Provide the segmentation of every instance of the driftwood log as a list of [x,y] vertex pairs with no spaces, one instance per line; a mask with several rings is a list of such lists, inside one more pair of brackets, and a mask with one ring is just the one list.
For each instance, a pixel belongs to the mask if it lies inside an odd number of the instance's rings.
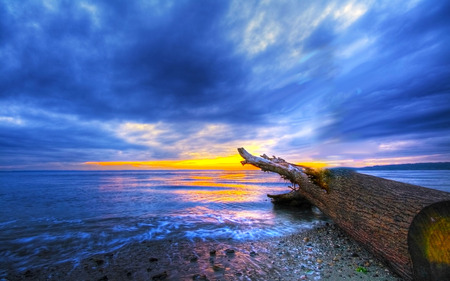
[[263,155],[259,157],[251,155],[243,148],[238,148],[239,153],[245,160],[240,162],[244,165],[250,164],[263,170],[277,173],[293,184],[293,191],[285,195],[274,196],[273,200],[282,201],[302,197],[317,207],[330,218],[352,238],[361,244],[389,266],[405,280],[450,280],[450,193],[362,174],[346,169],[315,170],[310,168],[289,163],[280,158]]

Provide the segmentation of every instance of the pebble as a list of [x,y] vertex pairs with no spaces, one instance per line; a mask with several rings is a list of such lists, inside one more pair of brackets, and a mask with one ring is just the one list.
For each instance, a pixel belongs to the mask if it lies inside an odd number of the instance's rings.
[[226,249],[225,252],[227,254],[234,254],[235,252],[235,250],[231,249]]
[[214,265],[212,266],[213,270],[217,272],[218,271],[224,271],[224,268],[221,267],[217,265]]
[[152,279],[153,280],[163,280],[167,279],[168,275],[166,271],[165,271],[161,273],[153,276]]
[[196,274],[193,276],[193,280],[209,281],[207,280],[209,280],[206,275],[202,274]]

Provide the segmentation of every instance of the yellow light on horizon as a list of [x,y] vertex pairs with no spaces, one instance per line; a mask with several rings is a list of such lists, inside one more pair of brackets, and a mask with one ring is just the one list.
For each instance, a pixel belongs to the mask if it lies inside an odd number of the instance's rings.
[[240,162],[243,160],[239,154],[229,156],[206,159],[197,159],[175,160],[142,161],[127,161],[87,162],[83,163],[87,165],[98,166],[110,169],[164,169],[196,169],[203,170],[207,169],[228,170],[251,170],[256,168],[250,165],[242,166]]
[[[168,169],[191,170],[246,170],[257,170],[259,169],[251,165],[242,166],[240,162],[244,159],[238,154],[229,156],[203,159],[166,160],[148,161],[110,161],[88,162],[83,163],[86,165],[101,167],[108,170],[129,169]],[[302,162],[294,164],[314,168],[324,168],[328,166],[328,164],[324,162]]]
[[325,168],[329,166],[330,165],[324,162],[301,162],[299,163],[295,163],[296,165],[310,167],[308,168],[320,169]]

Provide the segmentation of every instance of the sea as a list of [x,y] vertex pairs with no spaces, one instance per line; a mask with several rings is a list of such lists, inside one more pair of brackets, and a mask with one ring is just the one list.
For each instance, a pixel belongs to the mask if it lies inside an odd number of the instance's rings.
[[[1,269],[12,265],[19,271],[29,268],[45,266],[69,261],[77,263],[82,259],[97,254],[110,252],[131,243],[153,240],[174,240],[178,239],[218,241],[222,240],[247,241],[287,235],[311,228],[328,220],[317,208],[305,210],[274,206],[265,195],[289,192],[288,183],[275,174],[255,170],[241,171],[197,170],[152,170],[148,171],[46,171],[0,172],[0,278],[7,273]],[[365,173],[450,192],[450,171],[428,171],[361,171]]]
[[359,173],[366,174],[397,181],[425,187],[429,188],[443,191],[450,192],[450,170],[358,170]]

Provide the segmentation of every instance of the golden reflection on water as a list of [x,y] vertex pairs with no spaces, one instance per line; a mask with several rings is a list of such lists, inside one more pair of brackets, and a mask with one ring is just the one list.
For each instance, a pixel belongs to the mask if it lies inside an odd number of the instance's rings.
[[[221,203],[226,203],[259,202],[266,199],[265,193],[263,194],[261,183],[265,185],[277,184],[278,189],[280,180],[278,177],[265,177],[260,173],[256,173],[252,171],[180,171],[175,173],[168,171],[142,173],[142,172],[119,175],[112,177],[108,177],[102,184],[98,186],[99,190],[109,192],[114,191],[119,192],[134,191],[158,194],[171,194],[178,195],[176,199],[184,202]],[[281,187],[283,191],[286,189]],[[279,191],[274,190],[275,193]]]
[[234,202],[238,203],[247,202],[253,202],[259,199],[259,194],[256,194],[249,191],[237,190],[218,190],[214,191],[204,190],[179,190],[175,192],[181,194],[182,194],[184,199],[191,202],[219,202],[223,203],[228,202]]
[[244,186],[242,184],[234,183],[223,183],[217,182],[213,180],[197,180],[195,181],[191,181],[175,183],[174,185],[177,186],[191,186],[196,187],[194,186],[204,187],[206,186],[220,188],[239,188]]
[[248,175],[247,173],[243,172],[237,172],[233,173],[229,172],[225,172],[219,176],[222,179],[243,179],[247,177]]
[[[254,202],[259,200],[261,196],[261,192],[258,192],[257,186],[249,185],[249,180],[247,180],[249,176],[246,172],[236,171],[223,171],[213,176],[209,175],[199,175],[195,174],[188,177],[187,180],[178,182],[178,185],[194,187],[191,189],[179,190],[173,191],[176,193],[182,195],[184,200],[192,202],[212,202],[227,203],[234,202],[238,203],[247,202]],[[202,187],[201,189],[195,189],[195,186]],[[210,187],[210,189],[206,189],[203,187]]]

